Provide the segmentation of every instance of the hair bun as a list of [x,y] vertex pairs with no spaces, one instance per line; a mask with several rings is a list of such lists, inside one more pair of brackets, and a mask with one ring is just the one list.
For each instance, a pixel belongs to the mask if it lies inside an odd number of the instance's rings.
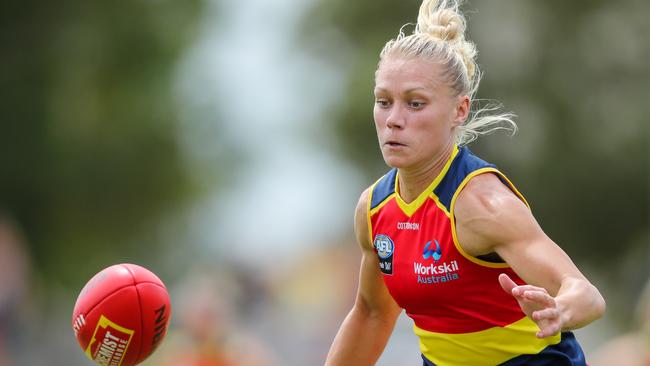
[[451,9],[439,9],[430,13],[424,12],[420,12],[416,29],[416,33],[424,33],[437,39],[449,42],[459,41],[463,39],[466,26],[464,19],[459,13]]
[[465,40],[466,20],[459,8],[462,0],[424,0],[419,10],[417,23],[414,34],[446,43],[459,55],[465,65],[469,79],[473,79],[476,73],[476,65],[474,59],[476,55],[476,49],[473,43]]

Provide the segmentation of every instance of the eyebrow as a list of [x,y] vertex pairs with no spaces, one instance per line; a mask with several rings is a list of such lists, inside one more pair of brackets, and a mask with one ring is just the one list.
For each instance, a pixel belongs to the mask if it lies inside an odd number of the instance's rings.
[[[426,92],[426,88],[422,87],[413,87],[415,88],[410,88],[402,92],[403,94],[407,94],[411,93],[415,91],[421,90],[425,90]],[[387,90],[387,89],[379,87],[377,87],[373,90],[375,91],[382,92],[386,92]]]

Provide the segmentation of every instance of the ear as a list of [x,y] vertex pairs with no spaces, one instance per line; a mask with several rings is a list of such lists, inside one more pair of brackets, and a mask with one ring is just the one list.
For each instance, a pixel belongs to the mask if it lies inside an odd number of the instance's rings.
[[463,95],[456,98],[456,104],[454,112],[453,127],[459,126],[468,118],[470,110],[470,99],[468,95]]

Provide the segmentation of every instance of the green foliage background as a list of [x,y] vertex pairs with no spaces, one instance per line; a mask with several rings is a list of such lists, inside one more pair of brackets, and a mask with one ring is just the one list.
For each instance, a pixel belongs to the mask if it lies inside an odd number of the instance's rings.
[[124,257],[141,258],[159,246],[155,241],[143,241],[135,245],[132,239],[153,228],[162,216],[182,204],[190,195],[193,185],[177,143],[177,112],[171,89],[173,71],[179,56],[192,38],[194,22],[201,8],[200,2],[195,0],[183,1],[86,2],[82,1],[42,2],[28,0],[5,3],[1,12],[0,103],[0,209],[17,221],[25,234],[36,269],[51,281],[79,285],[79,279]]

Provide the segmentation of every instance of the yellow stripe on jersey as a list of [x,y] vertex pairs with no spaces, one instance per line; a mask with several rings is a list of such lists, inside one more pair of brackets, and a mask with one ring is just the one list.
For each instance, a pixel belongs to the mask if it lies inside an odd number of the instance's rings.
[[[395,195],[396,197],[396,202],[403,212],[410,218],[423,204],[447,173],[452,163],[459,151],[458,146],[454,145],[451,155],[441,171],[433,181],[414,201],[407,203],[402,199],[399,193]],[[395,193],[399,192],[399,174],[398,172],[395,182]]]
[[456,201],[460,193],[469,181],[474,177],[481,174],[490,173],[496,173],[500,178],[508,183],[508,188],[512,190],[526,205],[530,208],[527,202],[523,196],[506,176],[497,169],[490,167],[479,169],[466,176],[456,190],[452,198],[450,206],[450,212],[451,228],[453,241],[457,249],[464,257],[473,262],[480,265],[493,268],[509,268],[508,263],[495,263],[482,260],[469,254],[464,250],[459,242],[457,235],[454,210]]
[[442,203],[437,195],[433,192],[431,192],[429,196],[436,204],[447,217],[450,217],[450,214],[446,207]]
[[371,217],[377,212],[385,205],[394,197],[396,196],[396,193],[392,193],[383,200],[380,204],[373,208],[369,210],[369,217]]
[[373,244],[372,230],[371,215],[371,205],[373,192],[378,181],[380,180],[377,180],[369,189],[369,193],[367,198],[366,217],[368,232],[368,237],[369,243]]
[[529,318],[525,316],[520,320],[505,327],[494,327],[479,332],[453,334],[429,332],[414,325],[414,331],[420,340],[420,348],[423,355],[438,366],[493,366],[523,354],[537,354],[548,346],[559,343],[562,336],[558,335],[542,339],[537,338],[535,334],[539,329],[535,323]]

